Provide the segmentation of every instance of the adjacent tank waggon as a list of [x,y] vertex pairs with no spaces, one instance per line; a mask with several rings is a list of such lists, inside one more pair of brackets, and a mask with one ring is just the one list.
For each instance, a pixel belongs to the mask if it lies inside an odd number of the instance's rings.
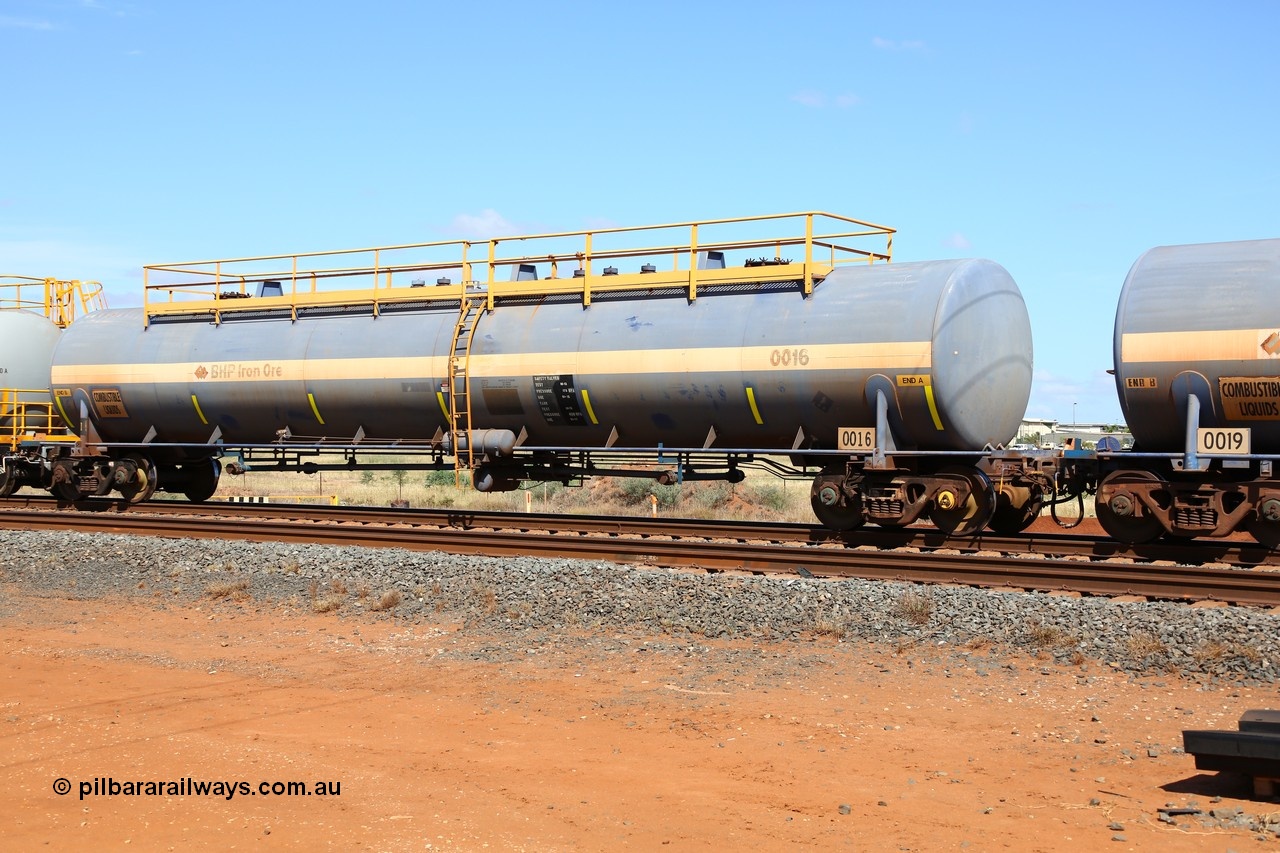
[[100,307],[103,301],[99,282],[3,275],[0,279],[0,496],[8,495],[23,485],[47,486],[49,466],[40,462],[70,439],[66,426],[50,403],[49,394],[52,354],[63,328],[70,324],[77,313]]
[[1280,483],[1274,477],[1272,457],[1280,453],[1280,270],[1280,239],[1262,240],[1160,247],[1148,251],[1135,263],[1126,280],[1118,304],[1114,340],[1115,375],[1122,411],[1136,442],[1132,453],[1104,462],[1097,500],[1098,518],[1111,536],[1134,543],[1162,536],[1223,536],[1244,528],[1269,547],[1280,545]]

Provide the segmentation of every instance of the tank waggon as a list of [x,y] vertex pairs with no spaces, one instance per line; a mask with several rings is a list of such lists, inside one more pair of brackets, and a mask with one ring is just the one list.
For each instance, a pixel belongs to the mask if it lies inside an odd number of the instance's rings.
[[1129,542],[1146,541],[1166,533],[1181,537],[1224,536],[1244,528],[1269,547],[1280,545],[1280,483],[1272,479],[1272,461],[1259,457],[1280,454],[1280,303],[1275,299],[1280,282],[1280,239],[1156,247],[1139,258],[1127,277],[1118,304],[1114,336],[1115,377],[1122,409],[1135,441],[1133,455],[1107,465],[1120,466],[1101,481],[1097,498],[1098,518],[1111,536]]
[[61,330],[45,316],[25,310],[0,310],[0,390],[0,430],[8,431],[14,427],[15,418],[20,417],[25,403],[37,402],[47,406],[47,395],[45,391],[49,386],[51,357]]
[[49,455],[71,439],[64,422],[55,413],[49,398],[51,356],[63,328],[73,320],[77,312],[91,310],[103,304],[100,282],[6,275],[0,277],[0,496],[6,496],[26,485],[48,488],[50,480]]
[[62,424],[52,414],[48,399],[49,362],[61,329],[45,316],[25,310],[0,310],[0,497],[8,496],[27,483],[42,485],[46,470],[20,449],[21,444],[62,429]]
[[[571,446],[702,447],[709,437],[721,446],[790,449],[798,433],[832,446],[840,426],[874,422],[874,401],[865,391],[876,376],[889,379],[891,410],[900,449],[967,450],[1005,441],[1015,432],[1030,389],[1030,328],[1020,294],[1006,271],[989,261],[948,261],[837,269],[806,299],[797,299],[794,281],[753,289],[707,287],[693,304],[679,291],[596,299],[588,312],[573,298],[505,301],[475,321],[469,368],[472,419],[486,428],[525,433],[529,444]],[[147,434],[164,443],[204,443],[214,431],[227,444],[270,442],[284,429],[293,434],[427,439],[450,426],[447,408],[437,405],[437,394],[447,382],[456,304],[443,307],[285,322],[262,320],[144,325],[143,308],[100,311],[71,328],[53,358],[54,385],[64,406],[85,409],[104,442],[141,442]],[[999,336],[986,331],[993,319],[1006,331]]]
[[[711,223],[687,223],[689,241],[657,249],[601,250],[601,238],[641,228],[492,240],[485,263],[469,263],[466,242],[457,261],[369,270],[374,291],[299,292],[299,283],[353,275],[352,265],[279,280],[227,273],[234,262],[215,262],[206,301],[149,301],[143,308],[94,314],[69,329],[53,356],[52,394],[92,445],[132,446],[128,454],[80,461],[83,480],[64,492],[98,493],[103,470],[140,500],[158,486],[198,499],[215,489],[220,449],[315,440],[365,446],[417,441],[453,459],[482,491],[511,489],[526,481],[575,479],[597,473],[596,456],[670,450],[686,480],[714,476],[694,467],[692,451],[723,455],[725,479],[741,479],[737,461],[772,452],[817,475],[812,491],[815,513],[831,527],[908,524],[925,514],[950,533],[1023,525],[1032,519],[1052,481],[1038,463],[986,454],[1014,436],[1028,398],[1032,372],[1030,326],[1022,296],[1008,272],[989,260],[957,260],[886,264],[888,252],[851,249],[847,243],[888,229],[824,214],[795,214],[806,222],[803,237],[709,242],[706,237]],[[461,279],[394,287],[395,274],[454,271]],[[533,241],[585,237],[584,250],[538,252]],[[846,234],[814,231],[824,217],[859,226]],[[765,247],[776,255],[730,263],[733,252]],[[502,258],[498,246],[517,242],[526,254]],[[190,273],[196,265],[165,265],[152,271]],[[804,260],[780,257],[783,246],[793,246]],[[577,265],[570,278],[558,277],[559,264]],[[633,263],[640,271],[619,272],[618,262]],[[291,271],[308,256],[288,256]]]

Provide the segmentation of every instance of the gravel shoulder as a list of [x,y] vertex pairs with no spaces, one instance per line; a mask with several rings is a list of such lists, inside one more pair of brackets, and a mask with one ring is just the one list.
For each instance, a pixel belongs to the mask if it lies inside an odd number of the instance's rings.
[[[1247,708],[1276,707],[1277,616],[1268,612],[881,584],[705,575],[556,560],[492,560],[388,551],[0,531],[0,620],[6,691],[0,754],[9,782],[0,795],[20,846],[219,847],[255,845],[454,849],[704,848],[729,843],[741,848],[1072,850],[1105,843],[1116,849],[1237,849],[1254,838],[1275,843],[1280,806],[1252,799],[1245,778],[1199,772],[1179,748],[1183,728],[1229,728]],[[81,782],[163,781],[195,780],[341,782],[338,796],[80,795]],[[1169,804],[1202,810],[1166,824],[1157,811]],[[50,788],[59,776],[73,783],[65,797]]]

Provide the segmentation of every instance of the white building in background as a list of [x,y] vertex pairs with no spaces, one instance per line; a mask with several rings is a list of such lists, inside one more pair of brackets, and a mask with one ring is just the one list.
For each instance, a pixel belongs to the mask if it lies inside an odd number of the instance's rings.
[[1122,447],[1132,446],[1133,439],[1127,428],[1123,424],[1103,423],[1089,423],[1063,424],[1055,419],[1023,419],[1014,443],[1045,447],[1064,445],[1068,439],[1076,439],[1076,447],[1091,448],[1105,435],[1113,435],[1120,440]]
[[1043,419],[1024,419],[1021,423],[1018,433],[1019,439],[1033,435],[1038,436],[1043,436],[1052,434],[1056,431],[1058,424],[1057,420]]

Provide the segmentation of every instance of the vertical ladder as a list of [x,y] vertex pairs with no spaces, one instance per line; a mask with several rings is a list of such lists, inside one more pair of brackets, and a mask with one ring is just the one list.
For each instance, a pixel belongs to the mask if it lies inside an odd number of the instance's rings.
[[450,413],[455,469],[455,485],[462,486],[463,470],[470,471],[474,468],[475,458],[471,438],[471,408],[469,394],[469,362],[474,328],[487,303],[487,296],[483,294],[464,294],[461,301],[459,316],[453,332],[453,345],[449,360],[450,394]]

